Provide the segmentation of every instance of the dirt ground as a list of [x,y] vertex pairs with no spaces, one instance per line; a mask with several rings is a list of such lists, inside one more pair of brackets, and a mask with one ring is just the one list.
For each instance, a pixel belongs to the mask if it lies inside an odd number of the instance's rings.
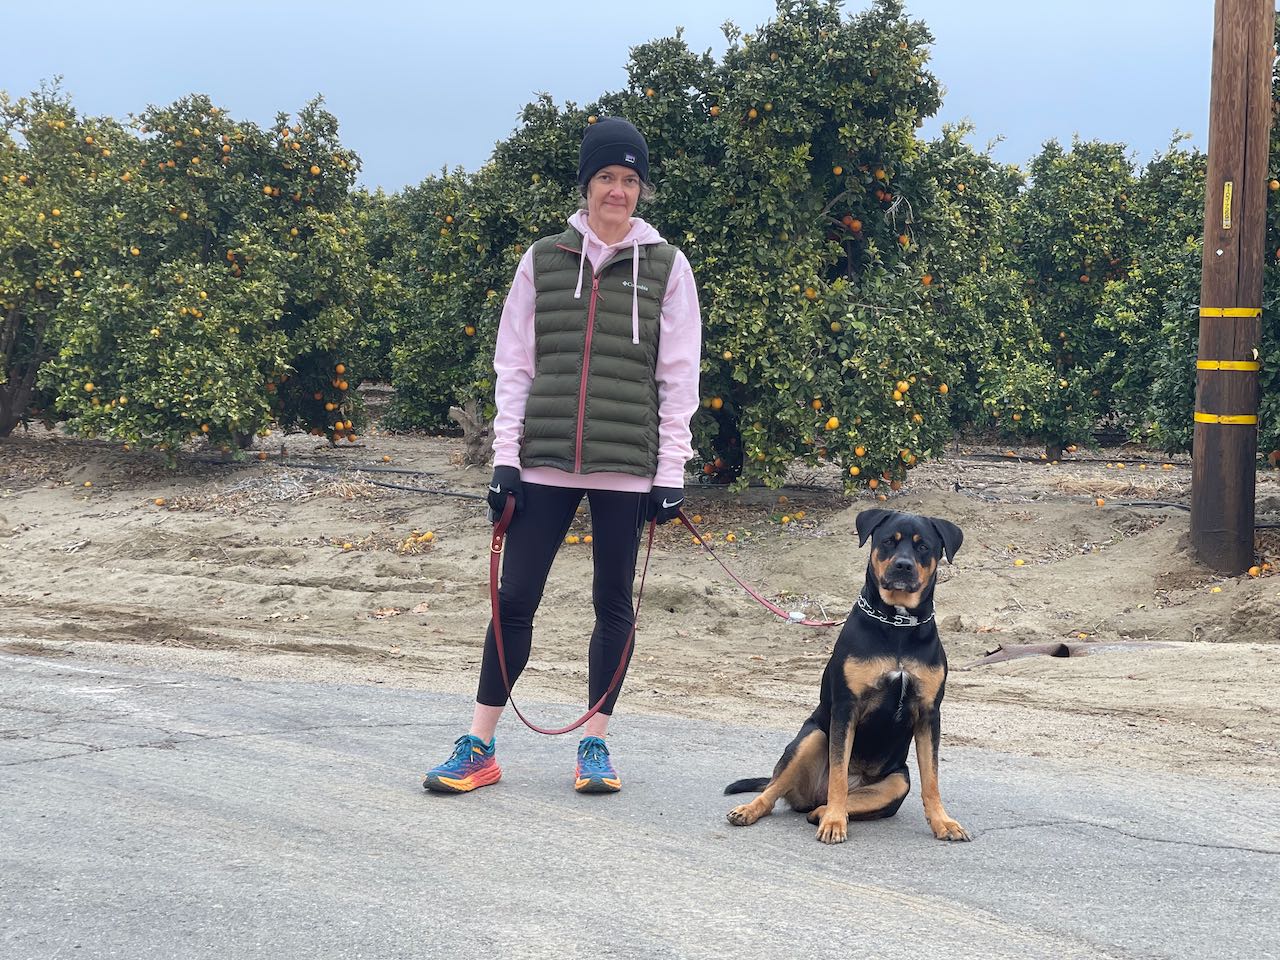
[[[461,441],[372,430],[359,445],[334,450],[298,434],[261,441],[269,459],[229,464],[197,452],[172,469],[153,455],[37,431],[0,441],[0,649],[10,654],[85,658],[260,679],[376,684],[473,694],[487,612],[488,526],[481,501],[446,495],[481,493],[489,472],[459,467]],[[1188,503],[1190,464],[1137,450],[1080,451],[1070,463],[1045,464],[1034,453],[958,445],[946,459],[921,466],[887,506],[952,519],[966,534],[954,564],[942,568],[936,602],[952,669],[943,710],[944,742],[1054,758],[1068,764],[1129,766],[1280,784],[1280,574],[1223,579],[1196,565],[1187,549],[1188,512],[1171,505]],[[783,623],[749,598],[684,531],[664,527],[653,550],[634,660],[613,727],[621,735],[628,710],[794,730],[809,712],[835,632]],[[798,470],[785,490],[690,488],[689,510],[727,564],[786,609],[842,619],[863,584],[866,554],[856,543],[854,517],[874,500],[844,497],[832,472]],[[585,697],[591,546],[564,545],[536,624],[534,656],[517,692],[524,698],[579,705]],[[1080,642],[1090,656],[1024,658],[973,666],[999,645]],[[1258,474],[1258,520],[1280,521],[1280,481],[1274,471]],[[1258,553],[1280,566],[1280,529],[1259,530]],[[440,759],[449,743],[424,744],[423,761]],[[572,533],[590,533],[585,507]]]

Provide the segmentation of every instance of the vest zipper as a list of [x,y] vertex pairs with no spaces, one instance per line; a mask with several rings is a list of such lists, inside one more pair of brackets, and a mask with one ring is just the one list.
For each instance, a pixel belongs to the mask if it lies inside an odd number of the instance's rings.
[[598,292],[599,277],[593,272],[584,348],[584,353],[580,387],[576,428],[575,451],[575,473],[580,473],[582,464],[583,426],[591,344],[593,332]]

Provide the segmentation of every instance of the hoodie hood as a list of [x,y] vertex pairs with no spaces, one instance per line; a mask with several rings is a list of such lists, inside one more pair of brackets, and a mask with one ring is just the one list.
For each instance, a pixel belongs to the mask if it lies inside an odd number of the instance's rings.
[[632,217],[630,229],[624,239],[612,244],[606,244],[589,228],[586,210],[578,210],[568,218],[568,224],[583,236],[577,284],[574,295],[575,299],[580,299],[585,264],[589,259],[596,272],[622,249],[630,246],[632,253],[632,343],[639,344],[638,286],[640,246],[664,242],[658,231],[642,219]]

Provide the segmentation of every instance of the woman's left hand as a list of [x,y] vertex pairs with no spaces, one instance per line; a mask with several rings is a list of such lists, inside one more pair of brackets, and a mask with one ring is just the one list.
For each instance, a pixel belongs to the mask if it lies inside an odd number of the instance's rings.
[[650,490],[648,508],[648,519],[653,520],[660,524],[666,523],[676,518],[684,501],[683,488],[660,487],[654,486]]

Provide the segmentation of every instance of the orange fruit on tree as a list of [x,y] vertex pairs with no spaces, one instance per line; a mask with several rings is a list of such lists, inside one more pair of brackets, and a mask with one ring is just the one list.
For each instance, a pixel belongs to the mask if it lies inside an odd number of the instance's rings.
[[840,422],[838,418],[832,415],[827,421],[825,425],[825,429],[830,430],[838,429]]
[[865,455],[865,447],[860,445],[855,447],[855,456],[861,457]]
[[723,406],[723,399],[717,396],[712,398],[710,404],[711,408],[715,410],[720,410]]
[[933,279],[931,274],[926,273],[922,276],[921,281],[922,285],[927,286],[931,286]]
[[754,107],[749,109],[747,115],[749,119],[753,120],[758,117],[758,112]]
[[841,176],[843,173],[843,169],[841,165],[837,165],[833,167],[833,174],[836,176]]
[[823,405],[823,401],[819,398],[815,398],[811,403],[813,410],[821,410]]
[[861,473],[861,470],[858,466],[854,465],[849,467],[849,471],[850,475],[856,477]]
[[869,488],[874,489],[879,486],[879,480],[873,477],[868,480],[867,484]]
[[312,165],[310,168],[310,172],[313,176],[317,176],[320,174],[321,170],[318,165]]
[[712,117],[716,117],[720,115],[721,110],[718,105],[713,105],[709,108],[709,112]]

